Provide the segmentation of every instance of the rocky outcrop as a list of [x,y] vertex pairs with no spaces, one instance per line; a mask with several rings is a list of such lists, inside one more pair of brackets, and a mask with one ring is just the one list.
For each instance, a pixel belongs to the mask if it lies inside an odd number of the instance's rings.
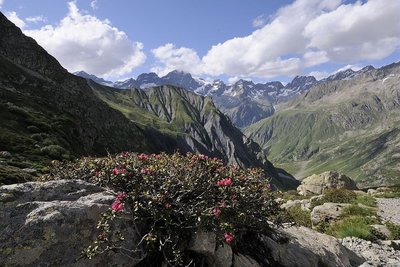
[[280,263],[281,266],[293,267],[314,266],[322,266],[341,267],[358,266],[365,261],[362,257],[358,256],[353,252],[347,249],[334,237],[326,235],[305,227],[291,227],[282,230],[282,233],[286,235],[288,239],[288,243],[279,243],[267,237],[264,238],[264,241],[270,249],[274,260]]
[[304,179],[301,184],[297,189],[300,195],[317,194],[323,194],[326,189],[334,188],[337,189],[343,189],[356,190],[358,189],[355,182],[347,176],[333,171],[328,171],[315,176],[315,174]]
[[358,238],[354,237],[346,237],[341,242],[346,248],[350,249],[360,256],[366,259],[366,262],[361,266],[366,267],[377,267],[381,266],[390,267],[396,267],[400,266],[400,250],[396,249],[393,247],[383,243],[376,243]]
[[330,202],[314,207],[311,213],[311,220],[314,225],[316,225],[320,223],[330,223],[334,221],[340,217],[343,208],[350,206],[352,204],[340,203],[328,203]]
[[[80,258],[82,250],[92,243],[96,236],[96,224],[102,212],[108,209],[111,202],[115,199],[114,193],[97,186],[78,180],[59,180],[42,183],[34,182],[4,186],[0,187],[0,266],[134,266],[141,260],[110,252],[105,255],[100,255],[91,260]],[[215,233],[201,233],[197,235],[189,249],[203,257],[209,266],[322,266],[359,266],[364,260],[344,247],[334,238],[303,227],[291,227],[286,229],[277,229],[275,234],[270,237],[252,237],[244,240],[234,252],[230,246],[218,247],[215,242]],[[126,242],[124,246],[130,248],[138,239],[132,225],[126,224],[119,225],[124,233]]]
[[[0,187],[0,266],[104,266],[109,265],[111,257],[114,265],[130,265],[133,259],[111,252],[106,255],[101,255],[92,260],[80,259],[82,250],[91,244],[97,235],[96,226],[102,212],[106,211],[115,197],[113,193],[94,185],[78,180],[61,180],[43,183],[33,182],[10,185]],[[126,231],[126,240],[135,240],[134,234],[130,231]]]

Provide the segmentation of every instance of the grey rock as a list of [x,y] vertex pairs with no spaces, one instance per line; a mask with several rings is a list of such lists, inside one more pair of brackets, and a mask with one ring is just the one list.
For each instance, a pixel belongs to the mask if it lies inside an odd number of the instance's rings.
[[233,255],[231,246],[224,244],[223,246],[219,246],[215,252],[215,256],[213,261],[211,265],[210,263],[210,266],[215,267],[231,267],[232,265],[232,263]]
[[372,266],[376,267],[381,266],[400,266],[400,251],[393,248],[382,242],[376,243],[368,241],[354,237],[346,237],[341,242],[344,246],[353,251],[361,257],[365,258],[367,263],[365,266]]
[[270,250],[273,258],[283,266],[292,267],[315,266],[329,266],[331,267],[358,266],[365,261],[364,259],[342,245],[336,238],[305,227],[289,227],[280,231],[288,237],[288,243],[280,243],[268,237],[264,237],[263,240],[266,245]]
[[304,179],[301,184],[297,189],[300,195],[319,194],[323,194],[325,190],[330,188],[356,190],[358,189],[355,183],[352,179],[345,175],[333,171],[329,171],[316,175],[312,175]]
[[[113,193],[94,185],[78,180],[61,180],[42,183],[38,182],[0,186],[0,266],[80,266],[109,265],[109,259],[113,256],[113,264],[127,264],[135,261],[130,258],[110,252],[90,260],[82,259],[78,260],[83,249],[90,245],[99,233],[96,228],[101,213],[107,210],[115,197]],[[125,231],[126,240],[138,240],[132,231]]]
[[289,209],[295,206],[299,205],[301,209],[306,210],[310,210],[311,203],[309,199],[302,199],[300,200],[289,200],[285,203],[280,206],[283,209]]
[[261,265],[255,261],[255,260],[248,256],[238,253],[240,254],[235,254],[233,258],[233,262],[232,266],[235,267],[261,267]]
[[400,202],[400,198],[377,198],[378,214],[384,221],[391,221],[391,222],[396,224],[400,224],[400,208],[399,210]]
[[216,237],[215,233],[209,232],[198,232],[193,239],[192,243],[189,248],[189,250],[191,250],[199,254],[201,254],[207,256],[214,256],[214,255],[216,248]]
[[376,234],[378,236],[383,239],[385,239],[389,238],[391,233],[390,232],[388,228],[384,225],[376,224],[372,225],[371,226],[373,230]]
[[335,220],[340,217],[343,208],[351,205],[349,204],[333,203],[328,202],[318,206],[314,207],[311,213],[311,220],[314,225],[316,225],[323,222],[328,223],[329,223]]

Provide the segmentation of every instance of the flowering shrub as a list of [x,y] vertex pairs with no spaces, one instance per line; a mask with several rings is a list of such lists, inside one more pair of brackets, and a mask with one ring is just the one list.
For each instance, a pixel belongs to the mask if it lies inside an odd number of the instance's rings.
[[225,243],[234,246],[241,242],[241,237],[247,233],[266,234],[271,232],[270,223],[278,213],[279,209],[272,195],[269,182],[262,169],[240,169],[235,166],[226,166],[218,159],[196,154],[151,155],[130,153],[123,153],[105,158],[86,158],[70,163],[56,163],[47,179],[83,178],[99,185],[109,187],[119,192],[109,211],[104,214],[98,225],[99,235],[94,245],[89,247],[84,253],[90,258],[105,251],[120,248],[118,243],[124,236],[110,226],[120,219],[129,217],[141,238],[137,247],[128,249],[133,253],[141,253],[148,256],[161,254],[170,265],[183,265],[191,262],[187,248],[196,231],[211,231],[216,233],[218,245]]

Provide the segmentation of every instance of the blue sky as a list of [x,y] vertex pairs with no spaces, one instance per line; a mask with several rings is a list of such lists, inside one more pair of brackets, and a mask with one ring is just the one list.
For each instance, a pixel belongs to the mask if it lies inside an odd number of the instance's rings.
[[197,0],[78,0],[74,1],[48,0],[0,0],[0,10],[28,35],[34,38],[65,67],[71,71],[84,70],[92,74],[113,80],[135,77],[140,73],[153,71],[162,76],[175,69],[182,70],[207,79],[221,78],[226,81],[234,81],[239,78],[250,79],[258,82],[276,80],[289,81],[296,75],[314,75],[321,78],[343,68],[351,67],[355,70],[368,64],[379,66],[398,61],[400,57],[400,1],[392,0],[347,1],[343,0],[297,0],[293,1],[277,0]]

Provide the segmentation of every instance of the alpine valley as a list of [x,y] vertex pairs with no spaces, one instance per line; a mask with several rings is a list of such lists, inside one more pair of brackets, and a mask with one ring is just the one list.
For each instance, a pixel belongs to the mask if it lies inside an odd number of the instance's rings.
[[293,189],[300,183],[294,178],[302,179],[310,175],[332,170],[344,173],[356,181],[360,187],[389,186],[400,184],[400,62],[379,68],[368,66],[356,71],[350,69],[338,72],[320,81],[312,76],[297,76],[284,86],[282,82],[255,83],[245,80],[240,80],[230,85],[220,80],[208,81],[181,71],[173,71],[162,77],[154,73],[145,73],[125,81],[111,82],[82,71],[71,74],[31,38],[27,37],[0,13],[0,183],[5,184],[26,181],[45,172],[48,165],[52,160],[72,159],[85,155],[102,155],[124,151],[149,152],[197,152],[245,167],[263,167],[278,188]]
[[172,85],[153,84],[145,89],[119,89],[110,87],[70,74],[50,55],[31,38],[26,36],[0,12],[0,176],[0,184],[7,184],[29,180],[45,171],[52,160],[67,160],[86,155],[102,155],[124,151],[147,152],[151,153],[180,151],[181,153],[196,152],[221,159],[227,163],[236,164],[242,167],[263,167],[276,185],[281,188],[295,188],[299,182],[284,171],[276,168],[267,160],[259,145],[244,136],[242,132],[232,124],[229,118],[217,109],[210,97],[201,96],[183,88]]
[[100,84],[106,84],[118,88],[137,88],[145,91],[156,85],[175,85],[205,96],[211,96],[218,108],[227,115],[236,126],[242,128],[245,134],[260,145],[265,153],[272,162],[291,173],[298,179],[331,170],[335,170],[348,174],[362,187],[399,185],[400,181],[400,163],[399,130],[400,63],[395,63],[376,69],[370,65],[356,71],[349,69],[338,72],[319,81],[314,76],[297,76],[285,86],[279,81],[255,84],[250,81],[240,80],[230,86],[219,80],[208,82],[181,71],[174,71],[161,78],[154,73],[140,74],[137,79],[129,79],[125,81],[113,83],[83,72],[75,74],[95,81]]

